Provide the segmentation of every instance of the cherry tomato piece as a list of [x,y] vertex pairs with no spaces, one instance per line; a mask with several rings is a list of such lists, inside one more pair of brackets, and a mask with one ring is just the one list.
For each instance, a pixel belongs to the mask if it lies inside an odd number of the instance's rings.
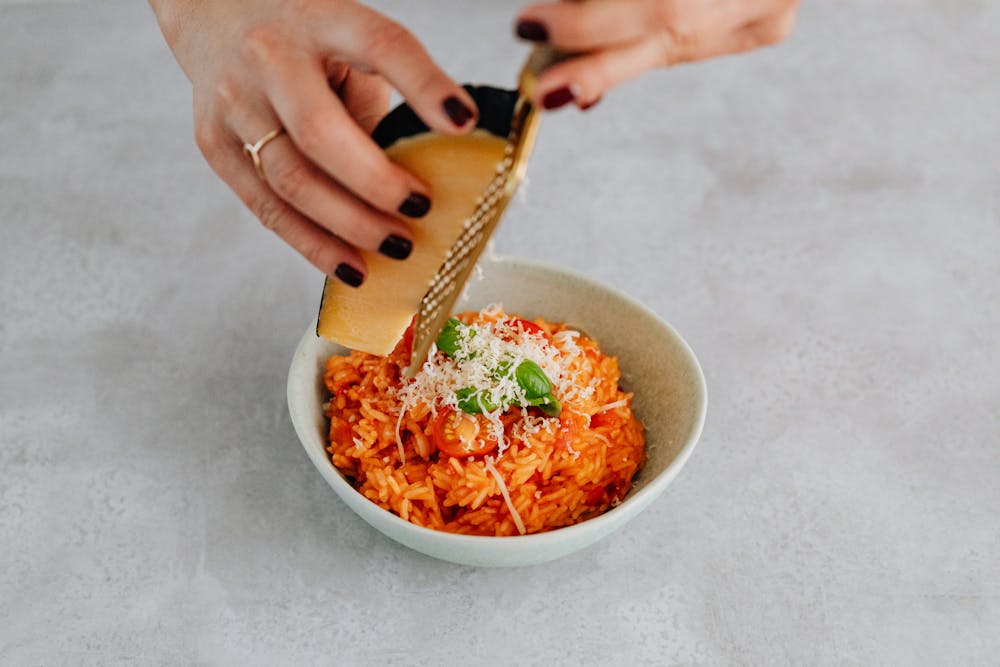
[[610,410],[597,413],[591,416],[590,421],[590,428],[597,428],[607,426],[615,426],[619,425],[619,419],[618,414]]
[[394,353],[404,353],[407,357],[408,361],[412,349],[412,345],[414,337],[414,333],[415,317],[410,323],[404,332],[400,340],[397,344],[394,350]]
[[520,318],[510,318],[506,322],[514,328],[520,328],[527,333],[532,334],[541,334],[544,336],[548,336],[542,327],[531,321]]
[[564,451],[568,450],[579,429],[579,425],[572,413],[565,413],[559,419],[560,423],[557,433],[558,435],[553,447],[557,451]]
[[347,421],[335,416],[331,417],[330,432],[330,438],[331,442],[341,446],[347,446],[353,442],[353,435],[351,426]]
[[433,424],[433,437],[438,450],[444,454],[456,458],[465,458],[490,453],[498,447],[498,442],[491,432],[489,421],[480,415],[473,415],[443,407],[439,412]]

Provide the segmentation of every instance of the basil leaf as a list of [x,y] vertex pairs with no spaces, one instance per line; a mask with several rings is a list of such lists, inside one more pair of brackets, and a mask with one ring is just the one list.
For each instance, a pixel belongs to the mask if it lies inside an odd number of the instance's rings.
[[552,395],[550,394],[546,396],[530,399],[527,403],[528,406],[538,407],[541,410],[548,416],[557,417],[561,414],[562,407],[559,401]]
[[500,380],[510,376],[511,370],[511,362],[506,360],[500,362],[495,370],[491,374],[494,379]]
[[560,416],[562,408],[561,403],[551,395],[549,397],[549,402],[538,406],[540,410],[548,416],[552,417],[556,417]]
[[482,414],[482,409],[477,398],[477,391],[471,387],[456,390],[457,403],[459,408],[464,412],[470,414]]
[[460,321],[450,317],[436,340],[436,347],[450,357],[454,357],[460,348],[459,343],[463,335],[462,327],[464,326]]
[[526,360],[519,364],[515,372],[517,381],[529,399],[543,397],[551,394],[552,386],[550,381],[540,367],[534,361]]
[[490,412],[497,410],[499,406],[494,405],[487,397],[484,392],[479,391],[473,387],[467,387],[456,391],[457,403],[459,408],[464,412],[470,414],[480,414],[485,411]]

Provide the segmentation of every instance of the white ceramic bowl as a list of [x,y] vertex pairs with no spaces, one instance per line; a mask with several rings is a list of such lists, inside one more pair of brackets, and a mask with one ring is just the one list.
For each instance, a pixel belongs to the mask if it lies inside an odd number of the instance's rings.
[[698,440],[705,418],[707,397],[704,376],[694,354],[679,334],[644,306],[621,293],[575,273],[521,260],[502,258],[483,261],[483,278],[473,278],[458,309],[477,310],[490,303],[501,303],[508,312],[573,324],[598,341],[604,353],[619,356],[623,388],[634,393],[634,410],[646,427],[648,460],[624,501],[604,514],[582,523],[535,535],[501,537],[457,535],[416,526],[383,509],[358,493],[331,464],[325,450],[327,424],[321,407],[326,398],[322,378],[326,358],[347,350],[315,335],[315,322],[310,324],[295,353],[288,377],[288,402],[292,422],[312,462],[340,498],[363,519],[390,538],[427,555],[457,563],[481,566],[515,566],[533,564],[555,559],[592,544],[625,524],[657,498],[678,474]]

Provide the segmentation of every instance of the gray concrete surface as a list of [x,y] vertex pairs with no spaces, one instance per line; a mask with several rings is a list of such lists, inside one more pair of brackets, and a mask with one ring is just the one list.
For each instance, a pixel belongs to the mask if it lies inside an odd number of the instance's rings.
[[[284,402],[284,379],[294,345],[316,309],[322,278],[254,221],[203,163],[191,140],[190,92],[142,2],[3,4],[0,20],[0,663],[5,665],[748,664],[984,665],[1000,663],[1000,51],[1000,4],[984,2],[873,2],[807,3],[794,38],[778,49],[658,73],[623,89],[586,116],[569,111],[547,119],[524,200],[513,209],[497,240],[497,250],[580,269],[639,298],[682,331],[704,363],[711,399],[707,428],[691,463],[664,496],[619,535],[550,565],[507,571],[475,570],[438,562],[391,543],[347,511],[312,468],[291,429]],[[417,31],[457,78],[508,83],[523,49],[506,36],[515,2],[393,2],[379,4]]]

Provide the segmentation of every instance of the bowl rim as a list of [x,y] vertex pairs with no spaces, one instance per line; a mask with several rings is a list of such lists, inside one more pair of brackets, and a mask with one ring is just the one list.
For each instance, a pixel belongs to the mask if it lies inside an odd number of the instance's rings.
[[[500,255],[493,255],[483,258],[484,263],[499,263],[543,272],[559,274],[584,284],[588,288],[602,290],[623,301],[655,320],[673,336],[693,369],[696,387],[696,406],[695,423],[684,443],[670,464],[641,489],[627,495],[622,502],[597,516],[579,523],[533,534],[504,536],[472,535],[446,532],[417,525],[405,520],[362,495],[344,478],[327,457],[316,453],[306,444],[305,425],[301,424],[292,403],[294,380],[293,373],[308,346],[316,344],[315,317],[295,349],[286,387],[286,398],[294,429],[303,448],[318,471],[349,506],[345,493],[363,501],[379,512],[372,513],[370,519],[384,519],[396,530],[404,532],[417,539],[432,539],[463,546],[535,545],[542,546],[598,530],[602,527],[612,528],[618,520],[642,509],[662,492],[677,475],[686,462],[700,438],[706,420],[708,395],[704,372],[691,347],[676,329],[651,309],[618,288],[604,284],[580,272],[543,262]],[[370,518],[360,514],[366,521]]]

